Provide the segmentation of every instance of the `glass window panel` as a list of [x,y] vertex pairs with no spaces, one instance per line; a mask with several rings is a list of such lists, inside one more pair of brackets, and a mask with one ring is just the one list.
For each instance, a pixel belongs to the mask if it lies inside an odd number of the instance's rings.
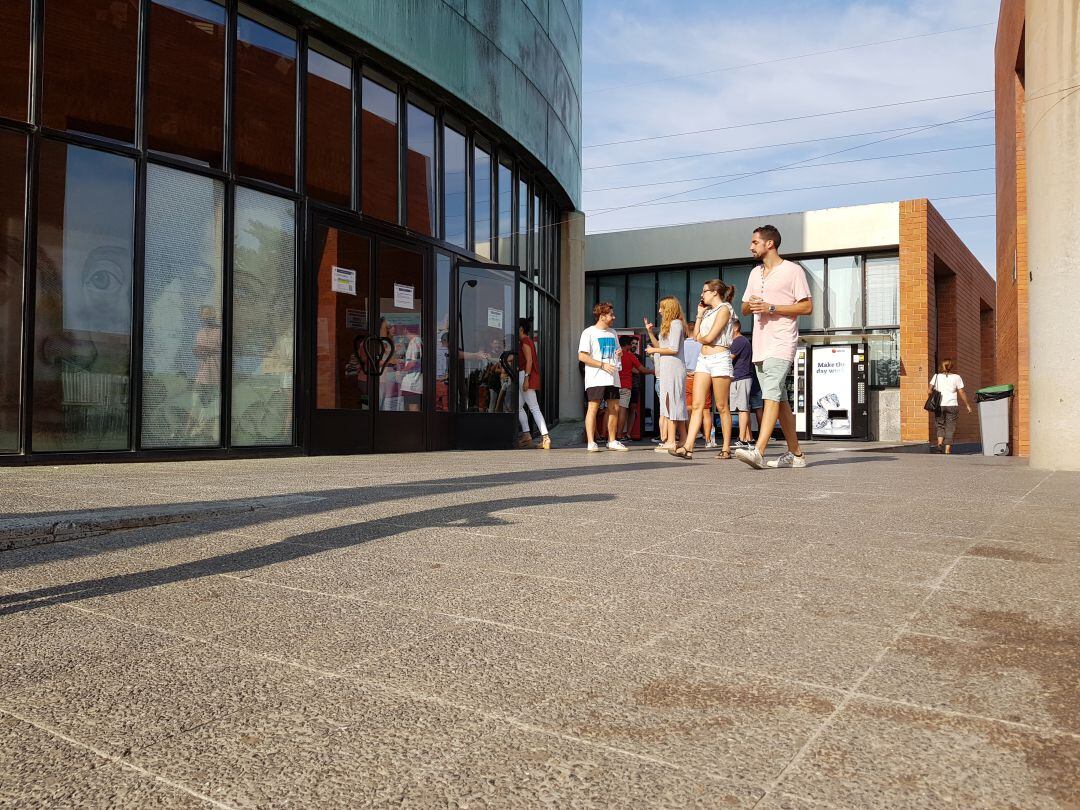
[[530,233],[531,244],[532,268],[531,278],[537,283],[541,283],[540,275],[543,259],[543,253],[542,249],[544,233],[541,227],[542,205],[539,195],[534,194],[532,201],[532,225]]
[[899,261],[897,256],[867,258],[865,264],[866,286],[866,314],[868,326],[886,326],[899,324],[899,297]]
[[434,221],[436,209],[435,189],[435,121],[433,115],[411,104],[407,108],[407,132],[408,146],[406,159],[407,227],[416,232],[430,236],[435,234]]
[[[674,296],[679,302],[681,307],[685,309],[687,298],[687,273],[683,270],[667,270],[658,272],[658,300],[668,296]],[[651,316],[651,320],[656,317],[655,313]]]
[[435,312],[436,322],[436,338],[438,342],[436,360],[435,383],[435,409],[439,412],[449,412],[450,334],[450,293],[452,260],[449,255],[437,251],[436,256],[436,308]]
[[[615,326],[621,326],[626,323],[625,300],[625,275],[620,274],[616,275],[607,275],[598,277],[598,302],[607,302],[613,305],[615,316]],[[592,314],[591,307],[589,307],[586,325],[595,324],[595,318]]]
[[514,260],[512,244],[513,225],[512,206],[514,194],[514,186],[511,166],[500,162],[498,169],[498,248],[497,261],[506,264],[513,264]]
[[584,322],[586,326],[591,325],[595,320],[592,313],[593,306],[597,303],[597,281],[595,277],[587,277],[585,281],[585,294],[584,298],[585,310]]
[[223,159],[226,11],[219,3],[208,0],[153,0],[150,6],[149,29],[149,60],[146,102],[146,129],[148,146],[152,149],[188,157],[214,168],[221,168]]
[[444,181],[443,186],[445,221],[445,240],[464,249],[467,245],[466,230],[466,185],[467,147],[465,135],[449,127],[444,127]]
[[49,0],[44,5],[44,54],[42,123],[57,129],[102,136],[129,143],[134,141],[138,13],[138,0]]
[[39,154],[38,244],[34,339],[34,411],[32,429],[32,450],[39,451],[119,450],[129,448],[129,383],[135,175],[135,161],[123,157],[47,140],[42,142]]
[[636,272],[628,274],[628,294],[627,311],[624,318],[620,317],[620,322],[631,328],[643,328],[643,318],[648,317],[650,321],[655,321],[657,316],[657,299],[655,294],[656,274],[651,272]]
[[[393,341],[394,349],[386,369],[379,379],[379,409],[385,411],[422,411],[424,369],[423,334],[424,291],[423,282],[423,255],[415,250],[384,244],[378,249],[377,290],[380,319],[379,334]],[[408,293],[401,295],[403,287],[412,288]]]
[[362,132],[361,136],[362,158],[362,213],[389,222],[398,222],[398,98],[396,92],[365,76],[362,83]]
[[216,446],[220,443],[221,365],[222,353],[222,260],[224,188],[219,181],[150,164],[147,177],[146,226],[144,288],[141,446],[156,448]]
[[307,54],[306,91],[306,188],[309,195],[339,206],[348,207],[351,201],[352,162],[352,68],[348,58],[319,43],[312,41]]
[[827,278],[828,290],[828,328],[842,329],[862,326],[862,307],[863,285],[861,261],[860,257],[829,257]]
[[527,180],[521,179],[518,184],[518,212],[517,223],[518,265],[523,275],[527,277],[529,265],[528,257],[529,231],[529,201],[530,197]]
[[473,207],[474,217],[474,252],[485,259],[491,259],[491,212],[492,208],[491,189],[491,156],[480,147],[474,147]]
[[826,302],[825,287],[825,259],[805,259],[798,262],[805,270],[807,283],[810,289],[814,309],[810,315],[799,316],[798,327],[800,331],[816,331],[825,329]]
[[[459,308],[460,340],[457,361],[459,387],[457,408],[459,412],[515,413],[517,409],[517,385],[499,361],[504,352],[514,352],[516,325],[514,318],[515,277],[511,272],[462,266],[459,271]],[[502,326],[493,326],[492,311],[502,312]]]
[[8,131],[0,131],[0,452],[17,452],[19,448],[23,282],[24,244],[25,179],[27,142],[23,135]]
[[889,339],[871,339],[867,341],[868,346],[869,376],[868,382],[871,387],[885,387],[898,388],[900,384],[899,330],[873,330],[870,334],[888,335]]
[[286,445],[293,443],[293,399],[295,300],[295,208],[293,202],[239,186],[236,191],[233,282],[232,361],[232,442],[233,446]]
[[[315,233],[317,262],[315,342],[316,346],[315,389],[316,408],[328,410],[369,410],[371,393],[369,376],[370,358],[365,342],[369,335],[371,241],[366,237],[346,230],[319,225]],[[343,270],[352,274],[353,291],[344,291],[335,286],[335,273]]]
[[235,108],[234,119],[236,169],[240,174],[290,188],[294,186],[295,166],[296,87],[297,51],[295,32],[266,16],[242,6],[238,19],[235,67]]
[[729,265],[722,268],[722,277],[725,283],[734,285],[735,291],[732,303],[739,318],[743,333],[749,335],[753,327],[753,315],[741,315],[741,301],[754,265],[750,264],[743,265]]
[[708,267],[690,269],[687,306],[685,310],[688,323],[694,321],[700,301],[702,288],[706,282],[720,277],[720,271],[718,267]]
[[4,0],[0,5],[0,116],[24,121],[28,120],[29,71],[31,36],[30,24],[31,0]]

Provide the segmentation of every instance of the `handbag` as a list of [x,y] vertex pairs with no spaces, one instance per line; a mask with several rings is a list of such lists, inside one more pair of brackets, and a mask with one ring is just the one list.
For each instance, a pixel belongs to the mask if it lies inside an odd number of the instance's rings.
[[[941,393],[935,388],[928,397],[924,405],[924,410],[930,412],[937,413],[940,409]],[[931,383],[936,382],[936,374]]]

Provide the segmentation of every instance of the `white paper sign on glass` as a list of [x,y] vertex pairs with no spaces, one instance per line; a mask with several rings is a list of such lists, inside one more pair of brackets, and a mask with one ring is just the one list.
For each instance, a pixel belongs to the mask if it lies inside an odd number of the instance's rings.
[[367,329],[367,314],[365,310],[361,309],[346,308],[346,328],[350,330],[361,331]]
[[394,283],[394,307],[400,309],[414,309],[415,301],[415,290],[414,286]]
[[347,294],[355,296],[357,292],[356,278],[357,274],[355,270],[345,268],[337,266],[332,266],[332,272],[331,276],[333,292]]
[[491,308],[489,307],[487,311],[487,318],[488,326],[492,328],[501,329],[503,328],[504,320],[504,311],[501,309]]

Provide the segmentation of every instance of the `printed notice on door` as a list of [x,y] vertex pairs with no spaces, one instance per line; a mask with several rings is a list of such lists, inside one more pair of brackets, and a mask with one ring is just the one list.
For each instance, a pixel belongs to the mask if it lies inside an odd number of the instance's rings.
[[394,304],[395,308],[413,310],[415,301],[415,290],[414,286],[394,283]]
[[504,310],[489,307],[487,310],[487,322],[489,327],[501,330],[503,328],[504,318]]
[[332,292],[341,293],[356,296],[357,292],[356,277],[357,275],[355,270],[345,268],[337,266],[332,266]]

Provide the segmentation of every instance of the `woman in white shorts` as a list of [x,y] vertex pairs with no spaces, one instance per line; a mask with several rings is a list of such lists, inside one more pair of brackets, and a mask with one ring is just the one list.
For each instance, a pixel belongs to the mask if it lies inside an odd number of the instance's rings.
[[720,414],[723,439],[722,450],[718,458],[731,459],[730,449],[732,422],[729,404],[729,393],[733,370],[732,359],[729,348],[732,342],[735,316],[731,301],[734,296],[734,288],[717,279],[704,283],[698,309],[694,339],[703,345],[694,372],[693,403],[686,444],[669,451],[673,455],[690,460],[693,454],[693,442],[705,416],[705,403],[711,384],[713,400]]

